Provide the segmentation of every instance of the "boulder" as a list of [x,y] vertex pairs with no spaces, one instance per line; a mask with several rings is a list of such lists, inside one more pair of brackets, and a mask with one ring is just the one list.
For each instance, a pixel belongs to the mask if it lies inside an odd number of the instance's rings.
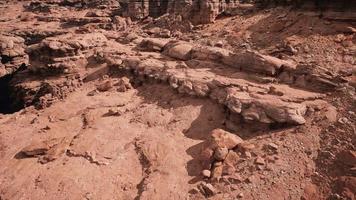
[[238,136],[234,134],[228,132],[222,129],[214,129],[211,133],[211,137],[209,140],[211,149],[215,149],[219,147],[222,148],[232,149],[238,145],[239,144],[243,142],[243,140]]
[[189,60],[191,57],[191,51],[193,47],[193,45],[188,43],[179,41],[180,42],[173,41],[171,42],[169,42],[164,48],[164,49],[163,53],[168,56],[174,58],[182,60]]

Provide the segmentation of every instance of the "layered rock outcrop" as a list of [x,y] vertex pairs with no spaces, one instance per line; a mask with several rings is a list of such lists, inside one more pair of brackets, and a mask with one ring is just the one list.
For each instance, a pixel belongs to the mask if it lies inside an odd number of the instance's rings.
[[24,43],[25,41],[23,38],[14,36],[10,36],[0,35],[0,77],[14,72],[23,65],[27,65],[28,63],[28,56],[25,52],[25,47]]
[[175,14],[181,15],[184,20],[188,20],[196,24],[205,23],[209,23],[213,22],[218,15],[222,13],[227,9],[236,7],[240,2],[237,0],[226,0],[222,1],[212,0],[199,0],[193,1],[189,0],[179,1],[171,0],[167,1],[163,0],[153,0],[147,1],[143,0],[139,1],[133,0],[128,1],[128,8],[127,13],[131,18],[141,19],[149,16],[152,17],[158,17],[166,13]]

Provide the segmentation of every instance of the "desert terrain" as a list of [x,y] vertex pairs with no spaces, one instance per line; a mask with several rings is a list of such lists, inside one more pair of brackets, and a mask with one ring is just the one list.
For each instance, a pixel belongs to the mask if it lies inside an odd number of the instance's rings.
[[250,200],[352,200],[356,199],[356,13],[356,0],[331,1],[309,0],[225,0],[140,0],[0,0],[0,200],[76,199],[101,200],[198,200],[202,199],[223,200],[245,199]]

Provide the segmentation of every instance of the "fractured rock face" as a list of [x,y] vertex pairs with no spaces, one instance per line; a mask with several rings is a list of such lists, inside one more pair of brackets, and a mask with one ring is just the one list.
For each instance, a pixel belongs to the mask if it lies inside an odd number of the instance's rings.
[[105,36],[96,32],[91,34],[76,35],[74,36],[70,34],[59,37],[51,38],[47,38],[40,43],[29,46],[27,50],[31,58],[30,62],[31,66],[29,67],[30,71],[44,73],[56,74],[65,73],[72,73],[78,70],[79,67],[83,67],[87,64],[86,58],[88,51],[93,48],[104,44],[107,40]]
[[284,102],[273,96],[259,95],[254,95],[252,96],[247,93],[243,92],[239,92],[233,89],[229,89],[227,98],[228,106],[231,110],[236,112],[241,113],[245,120],[258,121],[265,123],[272,123],[276,122],[281,123],[304,124],[305,122],[304,115],[306,111],[306,106],[302,104]]
[[163,15],[167,13],[175,15],[179,15],[185,20],[191,21],[195,24],[204,24],[214,22],[217,16],[227,10],[234,8],[239,5],[239,1],[235,0],[229,1],[207,0],[200,0],[196,1],[188,0],[179,1],[175,0],[155,0],[151,1],[139,0],[141,1],[130,0],[127,4],[127,15],[133,18],[138,19],[142,19],[149,16],[155,18]]
[[14,36],[10,36],[0,35],[0,77],[1,77],[7,74],[10,74],[16,71],[22,65],[27,65],[28,63],[28,55],[26,54],[24,49],[25,45],[24,44],[25,40],[23,38]]

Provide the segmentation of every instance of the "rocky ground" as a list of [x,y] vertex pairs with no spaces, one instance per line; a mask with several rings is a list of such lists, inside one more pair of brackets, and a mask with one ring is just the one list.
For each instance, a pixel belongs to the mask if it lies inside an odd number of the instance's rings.
[[203,6],[196,16],[190,19],[178,14],[165,14],[157,18],[145,17],[128,17],[123,3],[115,1],[0,1],[0,200],[27,199],[268,199],[301,199],[305,200],[326,199],[356,199],[356,109],[355,98],[356,76],[356,13],[352,6],[340,10],[340,5],[331,4],[324,8],[269,4],[240,3],[217,14]]

